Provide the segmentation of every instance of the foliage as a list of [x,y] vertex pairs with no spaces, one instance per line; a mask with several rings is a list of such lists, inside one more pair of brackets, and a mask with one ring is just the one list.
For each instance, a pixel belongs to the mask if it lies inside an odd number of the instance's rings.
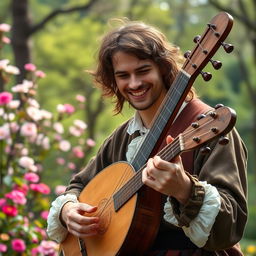
[[[47,216],[48,216],[50,187],[42,181],[42,177],[48,166],[49,155],[55,155],[55,165],[61,165],[63,170],[68,169],[70,174],[77,169],[76,164],[83,158],[87,148],[96,145],[92,139],[83,139],[87,125],[81,120],[74,118],[70,126],[65,128],[63,124],[67,119],[72,119],[75,113],[84,108],[85,97],[79,95],[75,96],[77,109],[71,104],[58,104],[56,114],[41,108],[36,98],[39,80],[45,77],[45,73],[37,69],[35,65],[31,63],[26,64],[27,78],[21,84],[11,85],[13,76],[19,74],[18,68],[9,64],[9,60],[3,58],[0,62],[0,77],[5,89],[0,95],[0,186],[0,231],[0,255],[57,255],[58,244],[48,240],[45,229]],[[5,35],[10,29],[9,25],[0,23],[0,50],[11,41]],[[65,186],[58,186],[55,191],[56,195],[64,191]]]

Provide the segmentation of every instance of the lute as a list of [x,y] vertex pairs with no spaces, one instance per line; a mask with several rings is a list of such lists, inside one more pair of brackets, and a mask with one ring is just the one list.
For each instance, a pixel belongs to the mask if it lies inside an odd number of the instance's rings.
[[[141,178],[144,165],[137,171],[128,162],[118,162],[107,167],[98,174],[89,182],[80,195],[79,201],[98,206],[97,212],[87,216],[100,216],[100,234],[95,236],[85,238],[81,241],[72,235],[68,235],[67,239],[60,245],[64,255],[69,256],[86,255],[90,256],[139,255],[143,255],[145,249],[142,245],[147,237],[151,232],[146,232],[144,236],[140,236],[141,230],[144,220],[149,214],[145,208],[139,215],[142,223],[135,225],[133,223],[138,214],[137,206],[138,198],[138,191],[144,186]],[[199,147],[208,142],[229,132],[235,124],[236,120],[236,115],[235,111],[227,107],[222,106],[215,110],[209,112],[205,117],[194,123],[183,132],[157,154],[164,160],[169,161],[182,153]],[[133,244],[139,236],[140,243]],[[150,230],[152,226],[148,225],[146,229]],[[82,254],[82,249],[86,250],[86,254]],[[137,238],[132,240],[132,235]],[[128,243],[130,246],[123,246]],[[220,143],[224,143],[222,138]],[[150,215],[154,216],[153,211]]]

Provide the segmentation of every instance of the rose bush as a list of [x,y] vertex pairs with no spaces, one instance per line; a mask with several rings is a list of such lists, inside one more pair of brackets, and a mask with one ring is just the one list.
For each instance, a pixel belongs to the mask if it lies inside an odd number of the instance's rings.
[[[49,206],[49,197],[51,190],[49,186],[42,181],[43,174],[47,167],[45,161],[49,155],[54,151],[56,158],[56,165],[64,165],[71,170],[77,169],[77,163],[85,154],[86,147],[93,147],[95,144],[91,138],[83,139],[87,126],[82,120],[75,119],[69,127],[63,126],[63,121],[75,114],[79,109],[82,110],[85,99],[82,95],[77,95],[74,100],[79,108],[76,109],[72,104],[59,104],[56,108],[55,114],[42,108],[36,98],[38,84],[39,80],[45,77],[45,73],[37,68],[34,64],[28,63],[24,67],[28,74],[29,79],[24,80],[21,84],[10,85],[12,76],[19,74],[19,68],[9,64],[9,60],[5,59],[0,60],[0,78],[3,85],[4,91],[0,92],[0,211],[0,255],[49,255],[57,255],[58,245],[54,242],[48,240],[45,229]],[[5,44],[10,44],[10,39],[5,35],[10,29],[9,24],[0,24],[0,51]],[[60,185],[55,190],[56,194],[62,193],[66,186]]]

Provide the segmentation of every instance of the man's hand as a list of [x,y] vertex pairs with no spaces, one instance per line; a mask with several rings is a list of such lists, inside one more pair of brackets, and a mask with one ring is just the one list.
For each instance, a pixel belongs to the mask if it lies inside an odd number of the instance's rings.
[[[179,156],[174,158],[171,162],[165,161],[158,156],[148,159],[147,165],[144,169],[142,173],[142,182],[146,185],[152,188],[161,193],[166,195],[175,197],[180,203],[185,204],[189,198],[191,192],[192,184],[190,179],[185,173],[181,159]],[[173,140],[171,136],[167,136],[167,143],[169,143]]]
[[62,220],[66,225],[69,232],[74,235],[81,238],[91,236],[98,234],[99,224],[99,217],[93,217],[85,216],[82,214],[87,213],[92,213],[96,211],[98,207],[91,206],[87,204],[82,203],[78,203],[68,202],[63,206],[61,213],[61,218]]

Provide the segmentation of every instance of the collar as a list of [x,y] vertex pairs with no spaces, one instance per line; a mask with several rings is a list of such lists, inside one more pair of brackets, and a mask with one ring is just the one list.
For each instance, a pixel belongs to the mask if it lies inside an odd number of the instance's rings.
[[[138,112],[135,112],[135,114],[131,120],[130,120],[128,125],[127,132],[130,136],[131,135],[136,132],[134,131],[139,131],[141,135],[142,135],[148,132],[149,130],[143,124],[140,116]],[[187,104],[188,103],[184,101],[179,110],[176,117],[175,118],[173,122],[175,121],[178,116]]]

